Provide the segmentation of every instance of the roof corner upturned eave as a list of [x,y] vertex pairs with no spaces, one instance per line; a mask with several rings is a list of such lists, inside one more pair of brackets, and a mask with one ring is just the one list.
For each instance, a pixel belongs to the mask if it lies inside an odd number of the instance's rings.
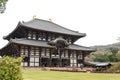
[[3,40],[4,39],[10,40],[10,36],[17,30],[20,25],[21,25],[23,24],[19,21],[16,27],[12,32],[5,36],[3,36]]
[[13,43],[11,39],[5,46],[0,49],[1,52],[7,47]]

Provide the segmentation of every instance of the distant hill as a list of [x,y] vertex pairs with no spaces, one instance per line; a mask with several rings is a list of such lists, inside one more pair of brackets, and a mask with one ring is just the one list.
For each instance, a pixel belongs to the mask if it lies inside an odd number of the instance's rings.
[[107,45],[103,45],[91,46],[91,47],[95,48],[99,51],[103,51],[111,47],[115,47],[120,49],[120,42],[116,43]]

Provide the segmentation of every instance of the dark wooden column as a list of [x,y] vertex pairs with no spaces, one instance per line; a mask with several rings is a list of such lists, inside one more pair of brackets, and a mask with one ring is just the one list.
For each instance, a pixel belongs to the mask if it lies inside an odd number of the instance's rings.
[[38,40],[38,35],[39,35],[38,31],[36,31],[36,40]]
[[28,46],[28,66],[30,66],[30,46]]
[[77,50],[76,52],[76,56],[77,66],[78,68],[78,55],[79,55]]
[[51,58],[52,52],[51,51],[52,51],[50,47],[50,54],[49,53],[50,58],[49,67],[52,67],[52,56]]
[[59,67],[62,67],[62,60],[61,59],[62,51],[60,49],[59,54]]
[[69,68],[71,66],[70,59],[71,52],[72,51],[68,50],[68,54],[69,64]]
[[18,50],[19,54],[18,52],[19,56],[20,58],[21,56],[21,50],[20,52],[21,48],[20,50],[20,45],[18,45]]
[[44,33],[46,34],[45,41],[48,41],[48,37],[49,37],[48,33]]
[[82,51],[82,60],[83,62],[82,63],[84,64],[84,61],[85,53],[86,52]]
[[39,46],[39,67],[41,67],[41,48]]

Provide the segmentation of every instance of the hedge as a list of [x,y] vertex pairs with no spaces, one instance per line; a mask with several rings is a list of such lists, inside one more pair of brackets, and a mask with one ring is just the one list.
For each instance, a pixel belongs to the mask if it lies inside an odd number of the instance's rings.
[[21,64],[22,58],[21,57],[17,58],[7,57],[9,56],[5,56],[1,58],[0,61],[0,80],[23,80],[22,73]]

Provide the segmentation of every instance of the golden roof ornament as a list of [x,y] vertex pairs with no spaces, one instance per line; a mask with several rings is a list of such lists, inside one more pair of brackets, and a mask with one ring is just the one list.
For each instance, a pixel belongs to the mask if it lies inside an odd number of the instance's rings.
[[36,17],[36,15],[32,15],[34,16],[31,18],[35,19]]
[[52,20],[53,19],[49,18],[49,21],[52,22]]

